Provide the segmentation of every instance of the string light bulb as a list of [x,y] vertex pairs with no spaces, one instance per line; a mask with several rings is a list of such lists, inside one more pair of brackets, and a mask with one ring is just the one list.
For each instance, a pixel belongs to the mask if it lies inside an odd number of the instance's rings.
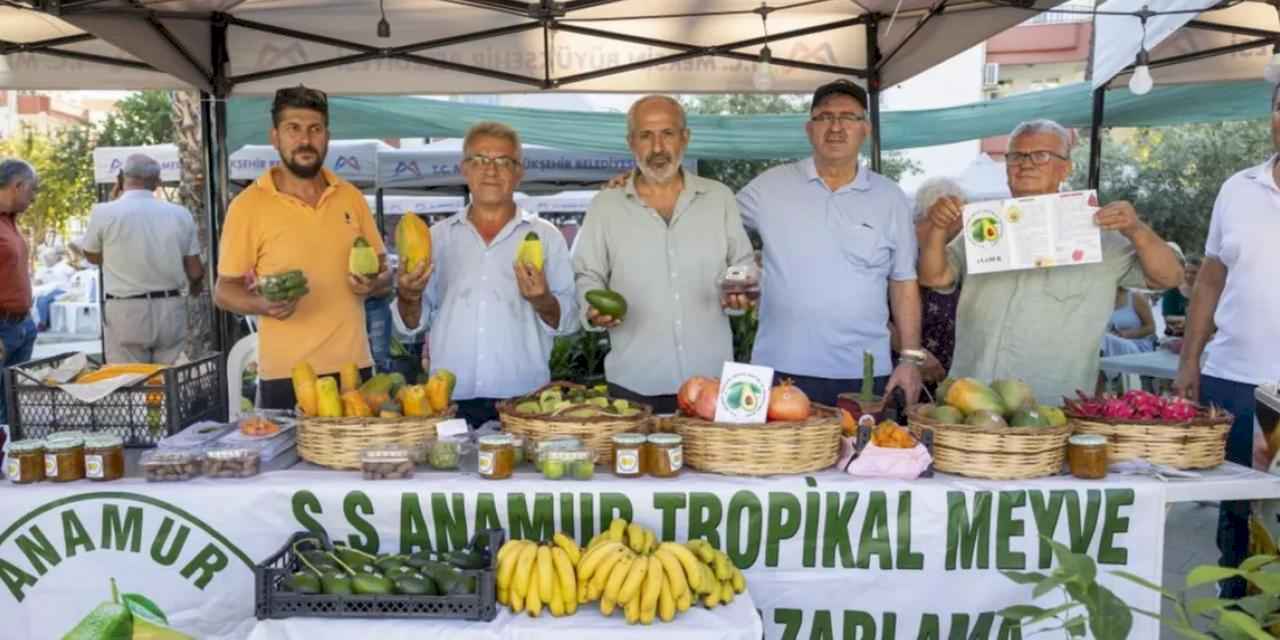
[[391,33],[389,21],[386,18],[385,10],[383,6],[383,0],[379,0],[379,6],[381,17],[376,28],[378,38],[390,38]]
[[1132,73],[1128,85],[1129,91],[1136,95],[1145,95],[1150,92],[1153,86],[1153,79],[1150,72],[1149,63],[1149,53],[1143,48],[1138,54],[1136,67]]
[[[759,61],[752,77],[752,84],[757,91],[769,91],[773,86],[772,63],[772,52],[766,41],[760,52]],[[765,37],[768,38],[767,17],[771,10],[767,7],[767,3],[762,1],[761,6],[756,12],[760,14],[762,22],[762,29]]]

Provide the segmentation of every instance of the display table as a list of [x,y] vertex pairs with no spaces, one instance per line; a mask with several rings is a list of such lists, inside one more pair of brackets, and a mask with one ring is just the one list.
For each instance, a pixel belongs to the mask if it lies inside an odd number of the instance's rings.
[[1123,374],[1123,385],[1125,389],[1141,389],[1141,384],[1135,378],[1142,376],[1168,380],[1172,380],[1176,377],[1179,363],[1179,356],[1165,349],[1159,348],[1151,352],[1106,357],[1101,359],[1100,368],[1106,374]]
[[[1047,571],[1054,565],[1051,550],[1039,537],[1046,534],[1096,559],[1099,579],[1132,606],[1155,611],[1160,596],[1111,574],[1122,569],[1160,583],[1163,569],[1165,506],[1170,501],[1280,498],[1280,478],[1229,465],[1188,480],[1113,475],[1102,481],[1082,481],[1064,476],[1008,483],[944,476],[914,481],[867,480],[831,471],[803,476],[746,478],[690,473],[671,479],[620,479],[601,471],[593,481],[549,481],[526,471],[507,481],[488,481],[466,473],[420,471],[412,480],[364,481],[359,474],[301,466],[244,480],[199,479],[183,483],[148,483],[136,477],[109,483],[0,485],[0,615],[6,622],[5,638],[58,638],[111,594],[112,578],[122,593],[143,595],[164,612],[171,625],[198,638],[240,640],[254,633],[307,634],[297,626],[320,622],[296,619],[259,625],[254,616],[254,564],[274,554],[294,531],[324,529],[333,540],[386,552],[457,548],[479,528],[501,527],[514,537],[545,538],[560,530],[585,543],[617,516],[641,523],[666,540],[705,538],[726,551],[744,571],[755,607],[762,612],[765,637],[880,637],[892,626],[898,637],[999,637],[1001,607],[1032,601],[1030,589],[1003,578],[1000,570]],[[567,622],[546,616],[498,625],[513,637],[527,637],[591,621],[584,610]],[[1156,624],[1138,616],[1133,637],[1158,638]],[[680,628],[664,626],[636,630],[652,635]],[[361,630],[352,637],[386,637]],[[698,618],[680,619],[703,630]]]
[[555,618],[545,612],[538,618],[512,614],[508,608],[501,609],[498,617],[490,623],[442,620],[367,620],[296,618],[260,621],[255,626],[248,640],[346,640],[358,638],[377,638],[381,640],[421,640],[425,638],[447,638],[451,640],[595,640],[605,638],[612,640],[644,640],[659,636],[664,640],[760,640],[764,626],[747,591],[740,595],[729,605],[710,610],[695,606],[669,623],[655,622],[651,625],[627,625],[619,610],[610,618],[603,617],[595,604],[581,608],[574,616]]

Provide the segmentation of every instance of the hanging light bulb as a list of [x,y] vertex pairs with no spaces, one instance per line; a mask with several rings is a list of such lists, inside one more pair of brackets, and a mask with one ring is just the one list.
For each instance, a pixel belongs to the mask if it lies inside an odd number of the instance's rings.
[[383,0],[379,0],[379,6],[381,17],[376,27],[378,38],[389,38],[391,34],[389,21],[386,18],[385,10],[383,7]]
[[1266,81],[1272,84],[1280,84],[1280,47],[1276,47],[1271,58],[1264,68],[1263,72],[1263,76]]
[[771,49],[765,44],[760,53],[760,60],[752,79],[753,85],[757,90],[764,91],[769,91],[773,85],[773,80],[771,58]]
[[1136,95],[1145,95],[1150,92],[1153,86],[1153,81],[1149,67],[1149,55],[1144,47],[1138,55],[1136,66],[1131,75],[1128,85],[1129,90]]

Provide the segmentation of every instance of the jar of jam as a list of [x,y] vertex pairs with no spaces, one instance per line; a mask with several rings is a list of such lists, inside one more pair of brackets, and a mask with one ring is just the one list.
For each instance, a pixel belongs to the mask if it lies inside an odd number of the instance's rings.
[[481,476],[487,479],[509,479],[513,473],[515,456],[513,437],[508,434],[492,434],[479,437],[478,443],[478,471]]
[[37,439],[28,439],[11,442],[5,461],[5,474],[12,483],[19,484],[26,484],[45,480],[45,441]]
[[1067,457],[1070,470],[1075,477],[1082,479],[1101,479],[1106,477],[1108,468],[1108,452],[1107,441],[1104,436],[1093,434],[1079,434],[1070,437],[1068,443]]
[[616,476],[626,478],[635,478],[643,475],[642,455],[645,448],[646,436],[642,434],[627,433],[613,435],[612,440],[614,447],[614,472]]
[[678,476],[683,466],[683,459],[682,438],[679,434],[667,433],[651,434],[647,438],[647,446],[649,451],[647,472],[653,477],[668,478]]
[[84,441],[81,437],[62,434],[48,438],[46,442],[44,461],[46,478],[55,482],[69,482],[85,478]]
[[93,481],[109,481],[121,479],[125,474],[125,457],[122,438],[118,435],[108,434],[100,434],[87,437],[84,442],[84,461],[85,477]]

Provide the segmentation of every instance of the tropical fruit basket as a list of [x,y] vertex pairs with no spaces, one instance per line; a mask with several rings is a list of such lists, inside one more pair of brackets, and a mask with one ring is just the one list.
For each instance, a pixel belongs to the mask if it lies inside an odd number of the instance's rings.
[[1121,396],[1107,395],[1092,397],[1080,393],[1076,399],[1064,399],[1067,415],[1073,420],[1075,432],[1106,436],[1108,443],[1108,458],[1112,461],[1138,459],[1182,469],[1204,469],[1219,466],[1225,461],[1226,440],[1234,419],[1231,414],[1214,406],[1201,406],[1179,397],[1161,396],[1133,389]]
[[653,416],[653,408],[645,404],[608,396],[607,389],[604,385],[589,387],[571,382],[553,381],[529,394],[499,403],[497,408],[504,430],[525,440],[527,446],[535,446],[541,441],[564,436],[577,438],[584,445],[595,453],[595,461],[599,464],[612,465],[614,453],[613,435],[629,432],[645,433],[650,430]]

